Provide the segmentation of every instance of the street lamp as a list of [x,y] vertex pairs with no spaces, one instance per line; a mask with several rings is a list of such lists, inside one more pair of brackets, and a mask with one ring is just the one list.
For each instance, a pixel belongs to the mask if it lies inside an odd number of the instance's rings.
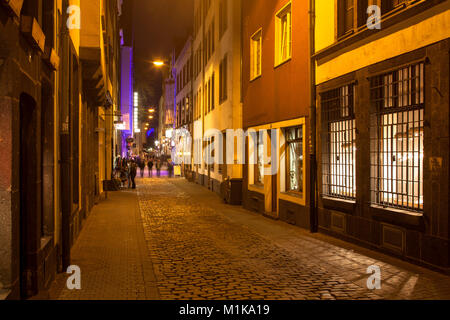
[[156,61],[153,61],[154,66],[159,67],[161,67],[165,65],[164,61],[158,60],[154,60]]

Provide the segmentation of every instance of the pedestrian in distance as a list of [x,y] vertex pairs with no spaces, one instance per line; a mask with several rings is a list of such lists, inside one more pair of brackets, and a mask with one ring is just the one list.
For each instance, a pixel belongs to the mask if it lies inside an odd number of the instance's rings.
[[129,168],[129,174],[131,182],[131,185],[132,189],[136,189],[136,185],[135,180],[137,173],[137,165],[135,161],[130,161]]
[[125,187],[125,185],[128,180],[128,176],[127,169],[125,167],[121,167],[120,175],[120,179],[122,184],[122,187]]
[[146,165],[145,163],[145,159],[141,159],[139,162],[140,174],[142,179],[144,177],[144,173]]
[[128,186],[129,190],[132,186],[131,171],[131,164],[133,161],[133,159],[128,159],[127,161],[126,168],[127,172]]
[[157,177],[160,177],[161,173],[161,161],[158,159],[156,162]]
[[168,168],[168,174],[169,178],[172,178],[173,176],[174,170],[174,166],[172,161],[170,159],[167,164]]
[[150,179],[152,177],[153,169],[154,164],[152,159],[150,159],[147,164],[148,166],[149,171],[149,175]]

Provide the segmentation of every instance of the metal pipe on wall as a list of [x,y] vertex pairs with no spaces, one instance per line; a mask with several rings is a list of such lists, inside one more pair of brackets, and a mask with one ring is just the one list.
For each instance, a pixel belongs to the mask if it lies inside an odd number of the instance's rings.
[[318,221],[317,200],[316,202],[317,192],[316,188],[317,182],[317,173],[316,150],[316,88],[315,83],[316,79],[315,70],[316,72],[315,63],[315,58],[313,58],[315,51],[315,0],[310,0],[309,10],[310,20],[310,93],[310,119],[311,135],[310,158],[310,231],[314,233],[318,232]]

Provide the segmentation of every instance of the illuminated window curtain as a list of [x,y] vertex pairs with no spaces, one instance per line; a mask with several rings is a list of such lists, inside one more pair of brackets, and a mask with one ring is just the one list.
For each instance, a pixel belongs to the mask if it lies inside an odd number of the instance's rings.
[[264,184],[264,144],[262,143],[258,143],[258,149],[257,156],[258,156],[256,169],[255,184]]

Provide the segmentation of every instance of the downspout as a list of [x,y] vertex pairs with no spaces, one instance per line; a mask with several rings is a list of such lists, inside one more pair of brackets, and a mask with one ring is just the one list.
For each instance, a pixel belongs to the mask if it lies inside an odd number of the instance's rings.
[[190,114],[190,123],[191,121],[190,128],[191,138],[190,153],[191,151],[190,158],[190,169],[191,173],[190,174],[192,178],[192,173],[194,170],[193,158],[194,152],[194,121],[195,123],[194,114],[194,107],[195,109],[194,100],[194,66],[193,68],[194,62],[194,44],[195,36],[193,33],[191,40],[191,55],[190,59],[191,59],[189,74],[190,74],[190,96],[189,100]]
[[[61,267],[64,272],[70,265],[71,257],[70,234],[70,218],[72,211],[71,164],[71,137],[69,109],[70,99],[68,92],[69,80],[71,64],[70,55],[71,53],[69,48],[70,42],[70,38],[69,31],[63,22],[60,30],[61,40],[61,73],[60,88],[65,88],[68,90],[62,90],[60,97],[60,104],[61,108],[60,113],[60,179],[61,223]],[[62,20],[66,21],[69,15],[62,9]]]
[[316,77],[315,73],[316,71],[315,63],[316,63],[314,56],[315,52],[315,0],[310,0],[310,8],[309,12],[310,18],[310,91],[310,115],[311,119],[310,123],[311,129],[311,139],[310,162],[310,231],[314,233],[318,232],[318,214],[316,196],[317,198],[317,180],[316,141],[316,85],[315,87]]

